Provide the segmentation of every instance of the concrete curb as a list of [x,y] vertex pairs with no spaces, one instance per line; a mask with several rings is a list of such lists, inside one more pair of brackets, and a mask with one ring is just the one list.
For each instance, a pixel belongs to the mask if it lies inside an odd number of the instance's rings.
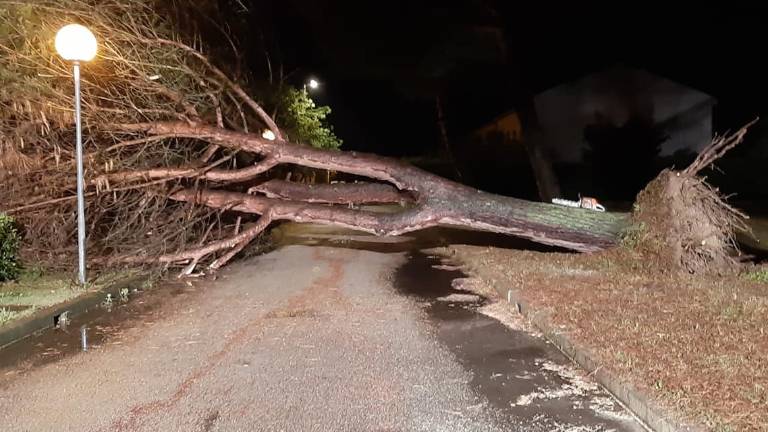
[[546,313],[533,310],[515,289],[504,292],[496,286],[496,291],[507,297],[508,302],[515,306],[518,312],[528,319],[546,338],[568,357],[589,373],[594,379],[611,393],[629,410],[650,429],[657,432],[673,432],[677,431],[694,432],[703,432],[708,430],[701,426],[685,424],[675,420],[671,412],[655,404],[648,397],[633,386],[620,379],[612,373],[602,368],[601,364],[597,361],[590,351],[577,345],[563,332],[559,330],[554,326]]
[[78,315],[101,305],[109,293],[114,298],[119,298],[120,290],[126,287],[130,290],[140,287],[147,279],[146,274],[132,277],[114,283],[102,289],[82,295],[71,300],[42,309],[29,316],[16,320],[0,328],[0,350],[12,344],[43,330],[53,327],[55,319],[64,312],[69,312],[70,316]]

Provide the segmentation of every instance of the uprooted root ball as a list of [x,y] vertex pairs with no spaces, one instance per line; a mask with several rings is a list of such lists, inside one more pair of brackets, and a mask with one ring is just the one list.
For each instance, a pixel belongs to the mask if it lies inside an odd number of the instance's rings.
[[745,216],[725,202],[720,193],[695,174],[679,171],[665,170],[638,195],[633,214],[633,247],[656,269],[672,269],[694,274],[715,273],[721,274],[733,271],[739,266],[736,257],[738,253],[734,238],[736,230],[746,229]]

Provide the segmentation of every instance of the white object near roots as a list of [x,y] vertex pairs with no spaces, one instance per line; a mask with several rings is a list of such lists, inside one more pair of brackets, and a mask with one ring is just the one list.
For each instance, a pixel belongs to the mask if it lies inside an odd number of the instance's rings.
[[558,198],[554,198],[551,203],[564,206],[579,208],[583,208],[603,212],[605,211],[605,207],[597,203],[597,201],[593,199],[587,198],[583,198],[578,201],[574,201]]

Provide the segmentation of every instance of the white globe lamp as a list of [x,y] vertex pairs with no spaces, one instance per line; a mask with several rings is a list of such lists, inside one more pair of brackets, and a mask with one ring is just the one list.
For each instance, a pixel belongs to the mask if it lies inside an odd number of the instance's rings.
[[96,56],[98,48],[97,41],[93,33],[87,28],[78,24],[69,24],[60,29],[57,34],[55,40],[55,47],[58,53],[64,60],[77,62],[80,61],[90,61]]

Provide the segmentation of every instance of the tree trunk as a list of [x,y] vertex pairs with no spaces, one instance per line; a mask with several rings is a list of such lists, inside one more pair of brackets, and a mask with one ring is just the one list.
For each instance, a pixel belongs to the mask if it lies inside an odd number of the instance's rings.
[[433,193],[427,199],[415,206],[394,214],[369,211],[297,201],[278,199],[227,191],[186,189],[174,193],[169,197],[175,200],[205,205],[211,207],[256,214],[271,212],[271,220],[288,220],[298,222],[313,222],[350,228],[382,236],[398,235],[439,225],[467,228],[513,235],[544,244],[561,247],[582,252],[595,252],[615,245],[619,234],[626,224],[626,216],[531,202],[487,193],[441,180],[430,181],[428,186]]
[[[182,189],[171,194],[170,199],[206,205],[210,207],[259,214],[269,213],[271,220],[290,220],[300,222],[318,222],[351,228],[379,235],[395,235],[439,225],[444,225],[489,231],[513,235],[541,243],[584,252],[594,252],[613,246],[626,223],[625,216],[532,202],[486,193],[434,175],[400,161],[369,154],[322,150],[283,141],[270,141],[257,136],[214,127],[191,125],[184,123],[153,123],[121,126],[123,130],[201,139],[220,146],[260,154],[264,159],[253,167],[243,168],[242,180],[249,180],[261,164],[272,166],[281,163],[290,163],[314,168],[327,169],[363,176],[391,184],[352,184],[305,187],[291,183],[271,181],[251,189],[252,193],[267,195],[250,195],[245,193],[212,189]],[[353,202],[404,202],[403,211],[393,214],[384,214],[324,204]],[[208,177],[237,181],[237,175]]]
[[445,150],[450,163],[456,175],[456,180],[462,181],[463,177],[454,154],[449,138],[446,125],[443,107],[442,98],[438,95],[435,99],[436,112],[437,118],[437,124],[441,141]]
[[559,183],[550,158],[542,144],[542,135],[540,131],[535,131],[524,138],[524,143],[534,175],[541,200],[545,202],[551,202],[552,198],[556,198],[561,196]]

